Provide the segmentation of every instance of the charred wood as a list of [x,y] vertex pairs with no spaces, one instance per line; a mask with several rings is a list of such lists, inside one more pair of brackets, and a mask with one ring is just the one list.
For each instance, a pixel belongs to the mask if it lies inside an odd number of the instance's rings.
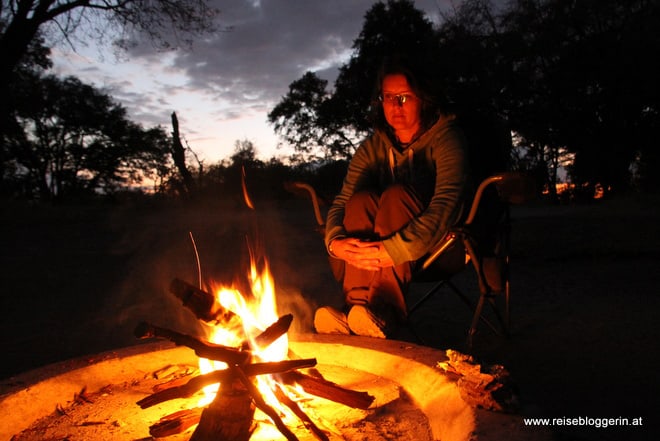
[[280,417],[277,411],[267,404],[261,395],[258,389],[247,376],[240,367],[236,366],[230,368],[248,392],[252,399],[255,405],[271,419],[281,433],[285,436],[288,441],[297,441],[298,439],[292,431],[285,424]]
[[254,424],[253,420],[255,407],[250,395],[239,381],[221,385],[221,387],[212,403],[202,411],[198,426],[191,436],[190,441],[248,441],[254,429]]
[[201,408],[195,408],[186,410],[179,411],[161,418],[158,423],[151,425],[149,431],[150,435],[156,438],[159,438],[174,435],[183,432],[200,421],[202,410]]
[[255,338],[255,343],[258,347],[260,349],[267,347],[279,338],[288,332],[293,320],[293,314],[286,314],[280,318]]
[[356,391],[348,389],[322,378],[310,376],[297,371],[280,374],[279,378],[286,384],[296,383],[306,392],[312,395],[330,400],[353,408],[364,409],[368,409],[373,402],[375,397],[365,392]]
[[193,312],[198,319],[208,322],[217,322],[226,324],[239,317],[235,313],[221,306],[216,300],[215,296],[184,281],[179,279],[174,279],[170,285],[170,292],[182,301],[183,305]]
[[276,383],[274,391],[275,395],[279,402],[287,406],[303,423],[306,428],[311,432],[321,441],[329,441],[329,438],[313,421],[300,407],[297,402],[290,398],[280,385]]
[[134,332],[135,336],[139,338],[151,338],[156,337],[168,339],[178,345],[186,346],[194,350],[195,354],[200,357],[225,362],[229,364],[242,364],[248,362],[251,356],[250,352],[237,349],[221,345],[206,343],[192,336],[156,326],[142,321],[136,328]]
[[[161,390],[138,401],[137,404],[144,409],[169,400],[189,397],[206,386],[218,383],[225,383],[233,381],[234,375],[230,369],[214,371],[191,379],[185,384],[176,386]],[[300,360],[286,360],[277,362],[248,364],[242,368],[245,375],[250,377],[258,375],[282,373],[297,369],[316,366],[316,359],[304,359]]]

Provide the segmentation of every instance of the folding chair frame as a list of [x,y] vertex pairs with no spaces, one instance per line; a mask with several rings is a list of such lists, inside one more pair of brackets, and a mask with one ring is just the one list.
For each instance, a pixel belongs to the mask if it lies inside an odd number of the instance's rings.
[[[493,175],[481,182],[474,196],[470,211],[462,226],[452,229],[436,248],[424,260],[416,274],[419,275],[429,271],[434,262],[459,240],[463,245],[478,279],[480,294],[476,304],[450,280],[450,276],[436,282],[408,311],[410,315],[442,288],[447,286],[473,311],[473,315],[467,338],[468,347],[472,347],[474,336],[481,321],[497,335],[508,335],[510,327],[510,298],[511,300],[509,273],[510,231],[511,225],[509,205],[523,203],[534,197],[534,186],[529,176],[514,171]],[[488,187],[495,185],[498,197],[503,204],[501,218],[496,224],[497,231],[491,232],[497,236],[496,245],[496,256],[485,256],[478,253],[474,237],[471,233],[471,227],[474,223],[483,200],[484,194]],[[502,266],[499,275],[501,279],[495,284],[490,280],[484,267],[487,259],[498,259]],[[484,316],[484,303],[489,302],[500,326],[494,324]],[[504,295],[504,310],[502,315],[496,304],[496,298],[502,294]]]

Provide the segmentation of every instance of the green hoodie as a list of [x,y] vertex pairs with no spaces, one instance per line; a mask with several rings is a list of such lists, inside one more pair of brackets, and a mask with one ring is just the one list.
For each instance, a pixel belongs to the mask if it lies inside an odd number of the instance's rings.
[[467,148],[465,138],[453,116],[441,116],[434,125],[401,151],[393,143],[391,139],[385,132],[378,130],[361,144],[351,161],[340,192],[335,198],[327,216],[325,242],[327,246],[332,240],[349,236],[343,226],[345,204],[355,192],[368,188],[377,191],[382,191],[393,183],[410,184],[417,191],[426,207],[421,214],[393,235],[383,240],[383,244],[396,265],[408,261],[416,261],[429,252],[461,218],[464,204],[470,186]]

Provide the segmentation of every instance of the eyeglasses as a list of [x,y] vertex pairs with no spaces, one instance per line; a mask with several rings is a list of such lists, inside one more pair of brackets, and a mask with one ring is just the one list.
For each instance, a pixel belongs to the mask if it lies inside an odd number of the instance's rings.
[[404,93],[400,94],[384,94],[379,97],[379,101],[392,105],[396,105],[403,106],[407,102],[412,101],[417,98],[415,95],[408,93]]

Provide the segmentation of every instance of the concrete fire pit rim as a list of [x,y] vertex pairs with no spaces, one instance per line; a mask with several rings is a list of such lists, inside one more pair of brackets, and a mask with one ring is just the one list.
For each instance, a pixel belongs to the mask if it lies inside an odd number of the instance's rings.
[[[50,378],[79,369],[87,368],[95,364],[142,355],[148,353],[178,349],[193,354],[192,349],[177,346],[169,341],[157,340],[82,356],[50,364],[17,374],[4,379],[0,380],[0,405],[7,396],[19,391],[23,390]],[[348,345],[367,350],[388,353],[398,353],[413,360],[430,365],[447,359],[444,351],[411,343],[394,340],[388,340],[354,336],[311,334],[298,334],[289,338],[292,343],[316,343],[330,345]]]
[[[453,440],[465,440],[474,439],[478,413],[461,399],[456,383],[448,378],[437,366],[437,362],[447,360],[444,351],[399,341],[374,339],[365,337],[304,334],[291,337],[291,349],[303,358],[314,357],[321,364],[331,364],[367,371],[398,383],[418,405],[429,419],[434,439]],[[159,341],[119,349],[56,363],[3,380],[0,385],[0,439],[6,439],[28,427],[35,421],[53,411],[56,404],[65,404],[85,385],[90,392],[117,382],[138,370],[146,373],[169,364],[184,363],[195,363],[197,359],[193,351],[185,347],[178,347],[168,342]],[[141,356],[147,353],[151,354],[147,366]],[[103,376],[110,373],[113,378]]]

